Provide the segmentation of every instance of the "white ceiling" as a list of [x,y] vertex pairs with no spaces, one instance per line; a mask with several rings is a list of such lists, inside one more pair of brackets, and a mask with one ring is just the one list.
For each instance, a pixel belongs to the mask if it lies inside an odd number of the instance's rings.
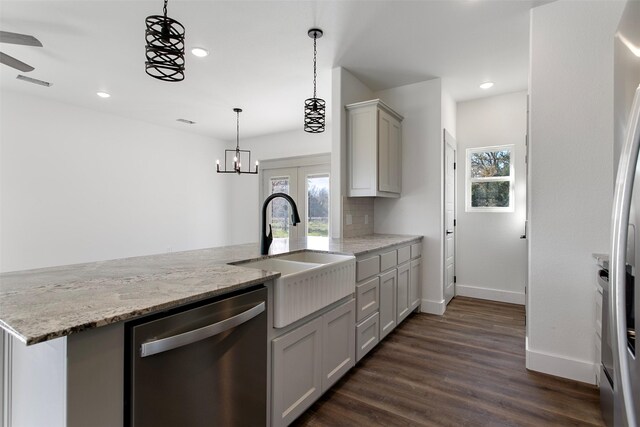
[[[542,0],[340,1],[207,1],[169,0],[168,15],[186,26],[186,45],[188,50],[195,46],[205,46],[211,54],[202,60],[187,53],[185,81],[177,83],[162,82],[145,75],[144,22],[146,16],[162,13],[162,1],[56,1],[2,0],[0,7],[0,26],[1,30],[35,35],[43,44],[43,48],[2,44],[1,51],[36,67],[28,76],[54,83],[47,88],[16,80],[17,71],[0,64],[0,89],[33,94],[80,106],[227,140],[235,140],[235,106],[241,107],[241,138],[302,127],[304,99],[312,96],[312,41],[307,35],[307,29],[318,25],[326,34],[318,42],[318,96],[330,100],[331,67],[346,67],[374,90],[383,89],[440,77],[457,101],[526,89],[528,68],[529,8],[549,1]],[[479,89],[478,85],[487,79],[496,83],[490,91]],[[99,90],[110,92],[112,97],[105,100],[94,95]],[[195,120],[196,126],[177,123],[176,118]]]

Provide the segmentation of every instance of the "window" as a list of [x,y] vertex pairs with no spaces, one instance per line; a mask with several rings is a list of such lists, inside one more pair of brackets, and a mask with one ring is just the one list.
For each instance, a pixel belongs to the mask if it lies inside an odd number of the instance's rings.
[[489,212],[512,212],[514,208],[514,169],[512,164],[513,150],[513,145],[467,149],[466,186],[466,211]]

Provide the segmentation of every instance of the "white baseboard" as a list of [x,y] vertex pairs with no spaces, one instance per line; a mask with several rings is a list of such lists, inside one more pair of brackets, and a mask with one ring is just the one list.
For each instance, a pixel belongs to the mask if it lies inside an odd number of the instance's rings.
[[455,284],[456,296],[462,296],[482,299],[502,302],[523,305],[525,304],[525,294],[523,293],[486,288],[460,284]]
[[568,358],[563,356],[545,353],[529,349],[527,345],[526,354],[526,368],[530,370],[536,371],[590,384],[596,384],[596,364],[586,361]]
[[421,305],[420,310],[422,313],[426,313],[439,315],[443,315],[446,309],[446,304],[444,299],[440,301],[434,301],[425,299],[421,299]]

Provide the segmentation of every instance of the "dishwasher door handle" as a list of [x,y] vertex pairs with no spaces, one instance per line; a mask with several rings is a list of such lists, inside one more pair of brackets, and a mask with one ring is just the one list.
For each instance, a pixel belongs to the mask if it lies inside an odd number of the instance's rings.
[[265,302],[261,302],[250,309],[236,315],[221,321],[193,330],[161,339],[151,341],[141,344],[140,351],[141,357],[145,357],[160,353],[197,342],[211,337],[247,322],[265,311]]

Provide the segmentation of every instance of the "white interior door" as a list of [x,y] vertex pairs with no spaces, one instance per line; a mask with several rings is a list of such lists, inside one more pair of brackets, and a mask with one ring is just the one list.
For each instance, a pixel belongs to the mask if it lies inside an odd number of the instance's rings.
[[444,298],[447,305],[455,294],[455,284],[456,280],[455,271],[455,254],[456,198],[456,175],[455,171],[456,167],[456,140],[444,129],[445,158],[444,195],[445,220],[444,239],[444,267],[445,275]]

